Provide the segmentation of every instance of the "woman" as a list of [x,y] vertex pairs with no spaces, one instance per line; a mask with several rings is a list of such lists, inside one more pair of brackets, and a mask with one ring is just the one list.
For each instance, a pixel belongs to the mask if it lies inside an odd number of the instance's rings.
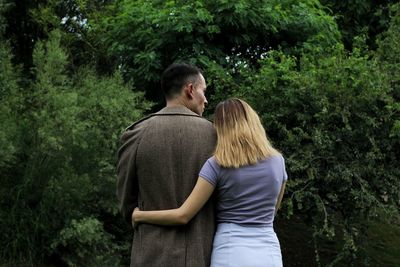
[[214,124],[217,132],[218,140],[214,156],[208,159],[201,170],[195,187],[190,195],[180,208],[168,210],[152,211],[140,211],[137,207],[133,213],[133,223],[147,223],[165,225],[178,225],[188,223],[202,207],[210,197],[216,188],[217,192],[217,229],[214,239],[211,266],[282,266],[282,260],[279,242],[273,229],[273,219],[280,205],[283,195],[287,178],[284,161],[280,153],[272,147],[266,136],[264,129],[256,112],[243,100],[233,98],[222,102],[217,105],[214,116]]

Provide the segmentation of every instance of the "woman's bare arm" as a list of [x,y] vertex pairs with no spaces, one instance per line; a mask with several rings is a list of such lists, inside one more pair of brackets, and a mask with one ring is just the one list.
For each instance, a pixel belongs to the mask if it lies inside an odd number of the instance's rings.
[[132,221],[135,225],[139,223],[146,223],[162,225],[178,225],[187,224],[198,212],[204,205],[210,197],[214,191],[215,187],[201,177],[199,177],[195,186],[193,190],[182,206],[176,209],[163,210],[151,211],[142,211],[137,208],[134,211],[132,215]]

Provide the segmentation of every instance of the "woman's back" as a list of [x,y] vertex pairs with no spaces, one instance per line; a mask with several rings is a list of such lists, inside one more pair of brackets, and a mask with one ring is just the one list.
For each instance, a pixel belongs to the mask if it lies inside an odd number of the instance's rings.
[[245,226],[257,225],[272,226],[275,212],[275,207],[282,184],[287,178],[283,157],[280,155],[274,155],[253,165],[244,166],[239,168],[224,168],[218,165],[214,157],[210,157],[202,169],[199,175],[215,186],[217,191],[217,223],[233,223]]

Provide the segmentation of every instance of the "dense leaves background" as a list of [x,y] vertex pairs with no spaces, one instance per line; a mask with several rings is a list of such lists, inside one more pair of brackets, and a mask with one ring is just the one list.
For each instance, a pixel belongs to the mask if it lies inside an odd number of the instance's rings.
[[31,1],[0,0],[0,227],[0,265],[123,266],[129,262],[131,230],[121,220],[116,208],[115,189],[115,157],[119,137],[124,128],[144,115],[161,107],[164,103],[159,90],[159,77],[164,68],[174,61],[189,61],[204,69],[208,85],[209,108],[205,115],[212,119],[213,107],[222,99],[232,96],[244,97],[257,110],[272,141],[284,153],[290,178],[283,208],[276,221],[275,227],[281,240],[285,266],[396,266],[399,262],[399,222],[400,80],[400,6],[393,1],[259,1],[247,0],[229,1],[61,0]]

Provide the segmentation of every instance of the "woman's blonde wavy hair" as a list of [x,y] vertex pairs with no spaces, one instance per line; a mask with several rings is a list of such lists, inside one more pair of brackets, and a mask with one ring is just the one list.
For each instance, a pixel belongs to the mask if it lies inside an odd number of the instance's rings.
[[232,98],[218,104],[215,110],[214,117],[214,123],[217,133],[218,140],[214,156],[220,166],[228,168],[237,168],[243,166],[254,164],[273,155],[280,154],[277,150],[273,148],[267,137],[258,115],[245,101],[237,98]]

